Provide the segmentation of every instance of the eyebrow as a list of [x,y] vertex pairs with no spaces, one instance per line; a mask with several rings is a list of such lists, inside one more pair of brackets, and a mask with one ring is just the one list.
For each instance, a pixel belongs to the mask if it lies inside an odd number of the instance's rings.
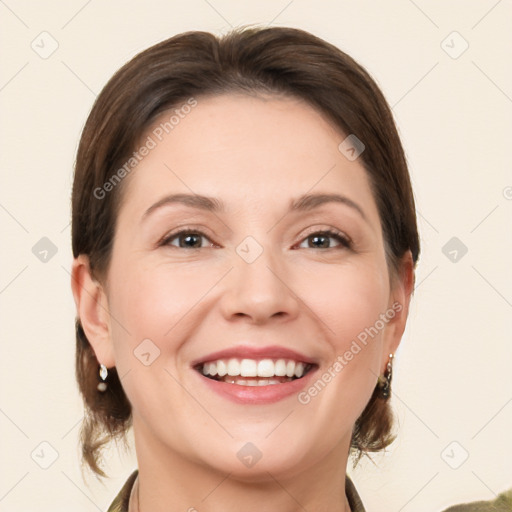
[[[180,193],[166,196],[161,199],[148,208],[142,216],[142,220],[146,219],[153,212],[165,206],[176,204],[181,204],[193,208],[216,213],[222,213],[226,211],[225,204],[220,200],[216,198],[202,195]],[[289,211],[309,211],[329,203],[338,203],[343,204],[357,211],[364,220],[368,220],[362,208],[355,202],[346,196],[335,194],[317,193],[319,194],[305,194],[290,202]]]

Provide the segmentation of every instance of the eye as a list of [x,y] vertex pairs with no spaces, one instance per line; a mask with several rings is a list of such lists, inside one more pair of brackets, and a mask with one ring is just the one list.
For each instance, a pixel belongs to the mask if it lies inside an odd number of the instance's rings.
[[[201,231],[188,228],[167,235],[158,245],[163,246],[169,246],[188,249],[198,249],[215,246],[210,239]],[[349,238],[341,232],[330,230],[323,230],[311,233],[306,237],[299,247],[303,248],[325,249],[344,248],[351,248],[351,242]],[[306,247],[302,247],[302,243],[311,241],[311,244]],[[338,245],[332,245],[329,239],[334,239]],[[203,244],[203,240],[208,240],[210,244]]]
[[[189,249],[198,249],[206,247],[211,247],[214,245],[208,237],[203,233],[201,231],[188,229],[183,229],[183,230],[170,234],[163,239],[159,245],[164,246],[164,245]],[[202,239],[210,240],[210,244],[202,245]],[[172,243],[174,240],[178,240],[178,244]]]
[[[343,233],[331,230],[324,230],[311,233],[304,240],[305,242],[309,241],[313,244],[305,248],[321,249],[342,248],[351,248],[351,242],[349,238],[345,235]],[[338,245],[333,247],[328,239],[335,239],[338,243]]]

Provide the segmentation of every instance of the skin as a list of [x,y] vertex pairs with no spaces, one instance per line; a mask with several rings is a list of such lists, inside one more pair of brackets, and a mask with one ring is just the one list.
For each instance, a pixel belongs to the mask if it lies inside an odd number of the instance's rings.
[[[112,259],[105,282],[92,279],[85,254],[74,260],[72,285],[78,313],[99,362],[109,367],[116,366],[133,409],[133,423],[139,470],[139,495],[141,511],[188,510],[191,506],[201,511],[264,510],[286,512],[305,510],[349,511],[344,484],[352,427],[370,398],[379,374],[383,374],[390,354],[396,351],[404,329],[413,285],[413,267],[410,252],[405,255],[396,278],[390,279],[379,215],[361,159],[349,161],[337,148],[345,136],[313,108],[298,99],[230,94],[198,99],[198,105],[144,158],[128,178],[116,228]],[[296,394],[272,404],[237,404],[209,390],[189,363],[213,352],[244,343],[251,346],[277,345],[300,351],[318,362],[317,377],[325,373],[365,327],[371,326],[397,301],[403,308],[307,405],[300,404]],[[142,221],[145,210],[165,196],[177,192],[202,194],[220,199],[227,205],[224,213],[214,213],[176,204],[155,210]],[[341,193],[359,205],[365,216],[346,204],[329,203],[308,212],[288,212],[289,202],[306,193]],[[184,246],[179,237],[160,247],[157,241],[184,225],[207,235]],[[328,248],[316,248],[311,235],[333,227],[352,239],[350,248],[331,238],[321,240]],[[260,256],[249,265],[235,249],[249,235],[264,249]],[[134,356],[134,350],[146,338],[159,348],[160,355],[147,367]],[[261,451],[262,459],[248,469],[236,455],[249,440]]]

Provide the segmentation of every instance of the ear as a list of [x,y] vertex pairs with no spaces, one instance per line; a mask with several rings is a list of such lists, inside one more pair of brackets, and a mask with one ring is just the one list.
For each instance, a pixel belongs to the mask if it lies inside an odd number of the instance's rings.
[[389,354],[395,354],[403,335],[408,317],[410,300],[414,288],[415,274],[411,251],[407,251],[400,261],[398,272],[393,281],[390,295],[389,312],[394,311],[394,315],[388,322],[384,335],[383,358],[381,362],[381,376],[384,372],[389,358]]
[[71,286],[78,316],[85,334],[92,347],[98,361],[109,368],[115,366],[113,347],[111,333],[110,315],[107,296],[102,286],[92,275],[89,262],[89,258],[85,255],[80,255],[72,261]]

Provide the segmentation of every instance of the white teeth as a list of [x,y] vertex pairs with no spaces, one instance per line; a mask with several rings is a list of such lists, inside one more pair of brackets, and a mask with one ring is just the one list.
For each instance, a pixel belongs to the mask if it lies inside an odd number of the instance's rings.
[[304,372],[304,368],[305,368],[303,363],[300,362],[296,364],[294,373],[297,378],[302,377],[302,376]]
[[258,362],[258,377],[272,377],[275,375],[274,370],[274,362],[270,359],[265,359]]
[[[217,373],[221,378],[227,374],[227,369],[226,364],[224,361],[220,360],[219,361],[210,363],[210,367],[209,371],[215,371],[215,367],[216,367]],[[215,375],[215,373],[210,373],[210,375]]]
[[289,382],[293,380],[292,378],[285,378],[287,379],[282,381],[275,379],[253,379],[247,380],[228,376],[221,380],[226,383],[250,387],[255,386],[263,386],[280,384],[284,382]]
[[[216,376],[223,377],[227,375],[231,377],[261,377],[265,379],[273,377],[295,377],[299,378],[303,376],[307,365],[306,363],[291,360],[279,359],[275,360],[269,359],[256,360],[250,359],[241,359],[232,358],[228,360],[220,360],[204,363],[202,369],[202,373],[207,376]],[[246,385],[266,385],[264,384],[252,384],[253,381],[248,380]],[[267,382],[261,379],[257,382]]]
[[256,377],[258,374],[258,365],[256,361],[254,360],[247,359],[243,359],[241,362],[240,367],[240,375],[246,377]]
[[205,363],[203,367],[203,374],[206,375],[210,375],[215,376],[217,373],[217,365],[214,363]]
[[285,376],[286,374],[286,369],[287,365],[285,360],[284,359],[280,359],[276,361],[275,366],[275,375],[278,376]]
[[236,376],[240,375],[240,364],[238,360],[236,359],[230,359],[227,364],[227,374],[230,376]]

